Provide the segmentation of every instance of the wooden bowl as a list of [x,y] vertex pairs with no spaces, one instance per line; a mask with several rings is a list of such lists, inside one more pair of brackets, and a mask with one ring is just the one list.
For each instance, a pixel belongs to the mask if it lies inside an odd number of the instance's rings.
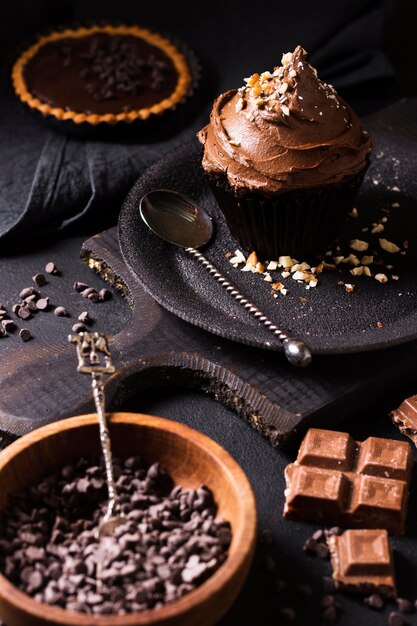
[[[177,483],[187,488],[205,484],[211,489],[218,507],[218,514],[230,522],[232,529],[232,541],[227,559],[217,571],[199,587],[180,599],[155,610],[123,616],[94,616],[68,611],[35,601],[0,574],[0,618],[9,626],[32,626],[55,625],[78,626],[131,626],[135,625],[170,626],[208,626],[216,623],[232,604],[240,591],[249,569],[254,551],[256,526],[256,509],[254,497],[247,478],[239,466],[223,448],[203,434],[178,423],[146,415],[129,413],[115,413],[108,417],[114,455],[123,458],[138,454],[148,463],[159,461]],[[6,509],[10,494],[38,481],[49,470],[63,465],[71,459],[100,453],[99,431],[96,415],[92,414],[66,419],[39,429],[21,438],[0,453],[0,510]]]

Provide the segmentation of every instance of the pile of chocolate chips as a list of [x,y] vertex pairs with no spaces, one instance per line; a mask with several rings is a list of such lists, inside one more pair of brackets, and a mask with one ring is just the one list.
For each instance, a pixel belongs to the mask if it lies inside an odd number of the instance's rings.
[[[166,73],[171,66],[162,59],[158,59],[152,54],[144,55],[138,47],[133,38],[120,37],[103,34],[91,37],[89,50],[81,55],[87,66],[80,71],[80,77],[86,81],[86,89],[96,101],[111,100],[126,95],[136,95],[142,91],[145,86],[155,91],[161,90],[166,81]],[[73,62],[73,45],[69,42],[65,42],[61,48],[63,56],[63,67],[69,67]]]
[[123,462],[116,460],[114,464],[121,510],[126,517],[126,523],[119,526],[112,537],[97,538],[98,524],[106,509],[107,499],[104,465],[100,459],[82,459],[45,476],[41,483],[13,496],[9,507],[0,519],[0,569],[10,581],[37,600],[72,611],[94,614],[125,614],[155,608],[182,597],[206,580],[225,561],[231,539],[231,530],[228,522],[216,517],[216,506],[209,488],[187,489],[173,485],[171,478],[156,464],[147,467],[136,455]]

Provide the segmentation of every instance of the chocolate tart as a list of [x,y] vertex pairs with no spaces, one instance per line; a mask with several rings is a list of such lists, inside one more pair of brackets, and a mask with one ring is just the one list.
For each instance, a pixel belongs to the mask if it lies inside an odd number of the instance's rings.
[[179,47],[163,36],[135,25],[99,25],[87,27],[70,28],[43,36],[20,54],[12,69],[12,80],[15,94],[25,105],[45,118],[82,127],[130,125],[155,118],[172,109],[185,100],[193,86],[193,70],[189,58]]

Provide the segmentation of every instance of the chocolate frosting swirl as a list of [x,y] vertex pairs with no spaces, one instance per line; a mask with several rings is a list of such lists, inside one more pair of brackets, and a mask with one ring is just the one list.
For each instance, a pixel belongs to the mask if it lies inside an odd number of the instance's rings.
[[358,118],[346,102],[338,96],[333,87],[317,78],[317,71],[307,63],[305,50],[298,46],[293,53],[287,53],[282,58],[282,65],[275,68],[273,73],[255,74],[245,80],[247,86],[221,94],[214,103],[209,124],[197,134],[204,147],[203,168],[210,174],[227,176],[228,182],[236,192],[257,191],[267,195],[289,190],[339,182],[359,172],[365,167],[372,145],[371,137],[362,128]]

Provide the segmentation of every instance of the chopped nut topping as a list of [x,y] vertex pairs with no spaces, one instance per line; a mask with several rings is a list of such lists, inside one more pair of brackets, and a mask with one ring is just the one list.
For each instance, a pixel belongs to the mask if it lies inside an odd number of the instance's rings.
[[381,248],[387,252],[392,253],[396,253],[400,251],[400,249],[395,243],[391,242],[386,239],[380,237],[379,242]]
[[385,283],[388,281],[388,277],[383,273],[379,273],[375,275],[375,279],[379,282],[381,283]]
[[353,208],[351,212],[349,213],[350,217],[355,218],[359,217],[358,216],[358,212],[356,208]]
[[364,270],[363,266],[359,266],[352,269],[351,268],[350,272],[352,275],[359,276],[363,274],[363,270]]
[[235,140],[229,140],[229,144],[233,146],[240,147],[241,143]]
[[290,115],[290,110],[288,106],[284,105],[281,106],[281,110],[283,114],[283,115],[288,116]]
[[354,291],[355,287],[355,285],[353,284],[345,283],[344,288],[345,286],[345,291],[348,293],[352,293]]
[[370,268],[367,266],[363,266],[363,275],[365,275],[369,277],[373,276],[372,275]]
[[264,280],[267,282],[272,282],[273,279],[272,278],[270,274],[266,272]]
[[279,264],[275,261],[270,261],[268,264],[266,269],[272,271],[277,269],[278,265]]
[[293,264],[293,259],[289,256],[280,256],[278,262],[280,267],[286,268],[290,268]]
[[278,91],[278,93],[283,94],[288,90],[288,83],[284,82],[279,86]]
[[284,54],[283,55],[281,59],[281,64],[284,66],[291,62],[292,58],[292,54],[293,53],[289,52]]
[[372,228],[371,233],[374,234],[379,233],[384,231],[384,226],[382,223],[378,223],[380,224],[377,224]]
[[376,324],[379,329],[383,328],[383,325],[381,321],[377,321],[377,323]]
[[296,70],[293,69],[289,71],[288,75],[292,78],[296,77],[297,75],[297,74]]
[[355,239],[350,241],[350,248],[356,251],[362,252],[367,250],[369,246],[370,245],[366,242],[358,239]]
[[373,255],[368,255],[370,256],[364,255],[361,259],[360,261],[362,265],[369,265],[373,263],[374,259]]
[[245,102],[244,102],[243,98],[240,98],[236,104],[235,109],[235,110],[237,113],[241,111],[244,107]]

